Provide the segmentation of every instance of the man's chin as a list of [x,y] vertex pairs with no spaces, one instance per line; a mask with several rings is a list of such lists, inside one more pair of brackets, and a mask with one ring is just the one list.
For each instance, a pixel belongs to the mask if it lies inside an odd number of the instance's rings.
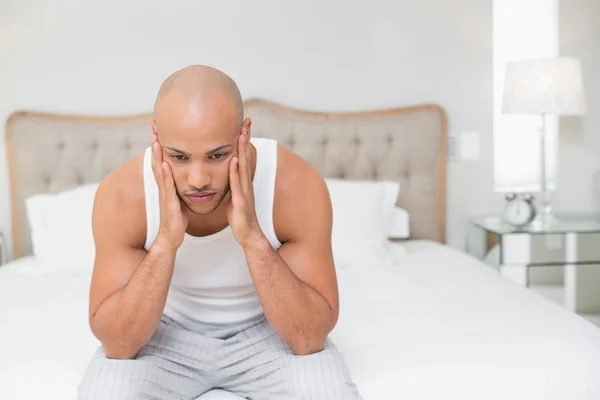
[[212,200],[205,203],[198,204],[187,201],[184,201],[184,203],[190,212],[197,215],[204,215],[209,214],[215,211],[218,207],[221,202],[222,196],[218,198],[213,198]]
[[216,208],[213,204],[208,204],[200,206],[196,204],[190,204],[186,202],[186,205],[189,211],[197,215],[204,215],[212,213]]

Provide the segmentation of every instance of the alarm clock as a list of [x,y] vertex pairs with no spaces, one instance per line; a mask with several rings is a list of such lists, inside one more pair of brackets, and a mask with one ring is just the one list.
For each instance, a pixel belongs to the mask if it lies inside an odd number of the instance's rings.
[[527,193],[523,194],[510,193],[506,195],[506,203],[502,218],[509,224],[519,227],[529,224],[535,219],[536,211],[532,195]]

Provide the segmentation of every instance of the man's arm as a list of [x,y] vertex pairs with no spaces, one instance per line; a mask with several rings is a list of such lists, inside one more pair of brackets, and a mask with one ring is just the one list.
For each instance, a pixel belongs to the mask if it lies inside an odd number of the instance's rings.
[[322,350],[327,337],[337,322],[339,310],[337,280],[334,265],[331,244],[332,220],[332,208],[328,190],[324,181],[309,165],[283,148],[279,153],[282,160],[282,170],[286,170],[285,175],[276,185],[274,220],[276,232],[283,244],[276,253],[263,235],[259,235],[244,247],[247,262],[267,319],[275,330],[288,344],[295,354],[309,354]]
[[102,344],[108,358],[132,358],[152,335],[159,323],[164,307],[173,269],[174,253],[157,241],[147,253],[144,249],[145,231],[144,204],[132,198],[131,192],[137,188],[131,186],[118,188],[125,185],[110,177],[99,186],[95,201],[92,223],[96,250],[96,256],[90,291],[89,318],[91,330]]
[[90,304],[89,317],[91,330],[103,345],[105,353],[109,358],[132,358],[151,337],[158,325],[164,309],[174,267],[176,252],[183,239],[188,221],[187,214],[182,211],[180,201],[176,194],[170,166],[162,161],[162,150],[157,137],[153,134],[153,172],[159,188],[160,202],[160,228],[153,244],[147,253],[144,248],[146,233],[145,205],[141,161],[133,162],[107,178],[99,187],[95,201],[92,221],[96,252],[96,257],[90,292]]

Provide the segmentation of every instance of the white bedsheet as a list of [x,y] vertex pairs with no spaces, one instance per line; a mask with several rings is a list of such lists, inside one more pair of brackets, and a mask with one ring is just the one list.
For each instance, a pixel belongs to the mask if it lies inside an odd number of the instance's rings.
[[[494,271],[463,253],[429,242],[415,242],[408,245],[408,255],[396,267],[355,270],[338,269],[341,301],[340,321],[331,335],[344,354],[352,374],[365,400],[394,399],[526,399],[530,400],[579,399],[600,399],[600,330],[585,320],[502,278]],[[74,399],[77,385],[90,356],[99,345],[87,326],[89,274],[66,272],[43,275],[44,266],[29,257],[0,268],[0,399]]]
[[28,257],[8,264],[0,268],[0,399],[46,400],[63,399],[74,399],[76,395],[76,386],[81,378],[81,374],[98,342],[89,330],[87,323],[87,313],[89,285],[89,273],[67,272],[43,276],[44,266],[33,258]]

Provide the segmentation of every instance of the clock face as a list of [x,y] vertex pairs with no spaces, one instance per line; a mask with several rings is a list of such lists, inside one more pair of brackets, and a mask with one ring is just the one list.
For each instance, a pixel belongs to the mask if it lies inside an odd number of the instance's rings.
[[534,213],[533,208],[531,204],[523,200],[514,200],[509,202],[506,206],[504,218],[509,222],[516,225],[524,225],[528,223],[533,219]]

